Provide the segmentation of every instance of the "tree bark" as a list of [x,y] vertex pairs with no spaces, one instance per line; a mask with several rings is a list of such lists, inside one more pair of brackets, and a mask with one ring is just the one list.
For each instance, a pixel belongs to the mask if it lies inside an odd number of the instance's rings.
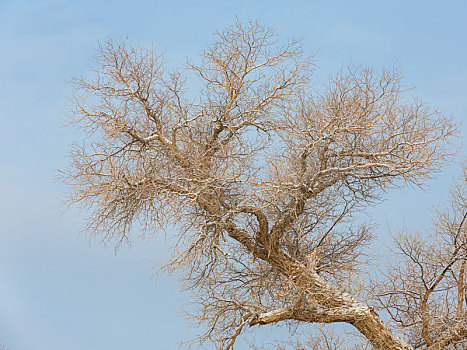
[[279,309],[262,314],[253,319],[250,325],[272,323],[288,319],[313,323],[328,323],[343,322],[353,325],[372,345],[375,350],[414,350],[404,339],[395,335],[372,308],[356,299],[349,294],[333,287],[321,276],[312,269],[298,264],[284,252],[276,252],[267,258],[268,262],[280,269],[287,276],[291,276],[297,287],[311,297],[318,307],[305,307],[299,306]]

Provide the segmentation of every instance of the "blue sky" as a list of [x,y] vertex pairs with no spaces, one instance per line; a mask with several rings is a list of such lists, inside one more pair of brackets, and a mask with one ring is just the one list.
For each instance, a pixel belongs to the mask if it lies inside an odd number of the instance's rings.
[[[165,255],[166,246],[163,236],[149,241],[135,240],[131,249],[123,248],[116,255],[112,248],[89,240],[79,234],[85,213],[75,209],[66,211],[62,203],[65,187],[55,181],[56,169],[66,167],[67,146],[80,136],[74,131],[63,127],[65,106],[71,77],[89,72],[89,61],[99,40],[128,37],[130,43],[153,45],[175,64],[182,63],[210,42],[212,33],[233,22],[237,16],[241,20],[255,19],[277,28],[281,36],[302,38],[305,51],[315,54],[317,66],[315,78],[318,83],[347,63],[380,67],[397,64],[405,75],[407,85],[416,87],[413,93],[465,125],[460,128],[463,135],[467,129],[467,1],[461,1],[248,1],[23,1],[0,0],[0,223],[0,342],[12,350],[177,349],[176,342],[195,334],[196,330],[188,329],[181,311],[188,300],[178,289],[176,279],[167,275],[152,280],[152,265]],[[430,208],[448,195],[449,182],[458,169],[455,164],[423,192],[413,189],[398,190],[388,194],[388,201],[369,211],[379,225],[380,242],[388,241],[388,223],[393,229],[405,223],[410,227],[427,226]]]

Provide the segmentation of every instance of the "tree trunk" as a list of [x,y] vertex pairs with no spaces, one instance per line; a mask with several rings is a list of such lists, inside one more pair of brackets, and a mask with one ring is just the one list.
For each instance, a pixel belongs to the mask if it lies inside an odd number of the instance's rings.
[[353,324],[359,331],[363,335],[367,338],[375,349],[400,350],[414,349],[401,338],[393,334],[380,318],[375,311],[365,306],[369,310],[365,313],[366,315],[359,319]]
[[[344,322],[353,325],[364,336],[365,336],[375,349],[388,350],[405,350],[414,349],[405,340],[393,334],[386,324],[382,321],[378,314],[369,306],[359,301],[349,294],[333,287],[321,276],[313,270],[298,264],[285,254],[280,253],[270,260],[270,263],[277,266],[285,275],[290,276],[298,288],[304,291],[317,304],[317,308],[313,307],[306,309],[298,307],[292,309],[291,317],[283,317],[282,319],[289,318],[307,322],[316,322],[327,323]],[[283,311],[280,315],[287,315]]]

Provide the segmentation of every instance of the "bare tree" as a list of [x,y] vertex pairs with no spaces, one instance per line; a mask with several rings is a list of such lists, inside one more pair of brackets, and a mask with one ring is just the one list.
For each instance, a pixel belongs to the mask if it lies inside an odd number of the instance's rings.
[[[175,224],[179,240],[165,269],[183,271],[183,284],[196,298],[197,312],[191,316],[206,328],[195,342],[212,341],[219,348],[232,349],[237,338],[248,327],[267,324],[346,323],[351,325],[376,349],[411,349],[412,339],[424,338],[427,345],[442,343],[450,314],[412,325],[411,305],[408,300],[402,322],[410,332],[407,342],[394,333],[370,306],[359,299],[362,290],[355,277],[365,260],[365,248],[371,240],[372,225],[358,224],[358,214],[390,188],[408,183],[419,185],[439,170],[448,155],[448,141],[457,128],[449,119],[417,100],[405,104],[400,73],[395,69],[380,71],[351,66],[331,77],[326,85],[316,89],[311,86],[311,60],[303,55],[299,42],[291,40],[281,44],[273,29],[252,22],[245,24],[237,23],[216,34],[216,39],[200,56],[198,63],[191,62],[178,71],[169,71],[162,57],[140,47],[129,48],[123,43],[106,42],[97,49],[94,77],[74,79],[75,92],[71,101],[71,122],[87,132],[86,142],[72,147],[70,168],[64,172],[66,180],[73,188],[69,201],[88,205],[91,213],[87,229],[94,235],[118,244],[128,239],[133,223],[139,222],[145,235]],[[443,287],[435,278],[456,280],[456,286],[463,286],[459,274],[464,271],[464,262],[454,261],[463,249],[442,252],[454,262],[433,267],[420,283],[426,283],[428,300],[420,317],[426,320],[436,305],[433,291]],[[454,318],[460,338],[466,329]],[[382,305],[391,310],[392,300]],[[451,267],[460,273],[451,277]]]
[[467,253],[467,179],[464,174],[464,178],[455,185],[451,194],[451,199],[446,209],[437,211],[432,230],[429,235],[402,233],[396,241],[396,252],[399,256],[389,268],[383,279],[376,286],[380,293],[374,293],[381,307],[387,311],[395,326],[408,337],[415,348],[440,349],[465,349],[467,342],[467,316],[466,312],[467,292],[465,284],[465,273]]

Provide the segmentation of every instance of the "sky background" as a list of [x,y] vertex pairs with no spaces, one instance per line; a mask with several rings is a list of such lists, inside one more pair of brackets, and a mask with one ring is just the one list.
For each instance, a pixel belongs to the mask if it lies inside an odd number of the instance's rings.
[[[277,28],[280,36],[302,38],[305,51],[314,54],[316,59],[315,81],[319,83],[346,63],[376,67],[398,65],[404,74],[406,84],[415,87],[412,93],[465,125],[460,128],[463,136],[467,128],[467,1],[273,1],[157,1],[42,1],[0,0],[0,343],[12,350],[177,349],[176,342],[197,334],[195,329],[188,329],[182,311],[189,299],[178,290],[176,277],[162,275],[156,280],[152,278],[154,263],[165,256],[166,244],[162,236],[152,240],[134,240],[131,249],[121,248],[116,255],[113,248],[89,241],[80,231],[85,213],[76,209],[66,210],[62,202],[65,186],[55,181],[56,169],[66,167],[67,146],[79,137],[76,131],[64,127],[64,109],[72,77],[90,72],[89,64],[98,40],[128,38],[130,43],[152,46],[161,51],[175,65],[185,62],[186,57],[194,55],[212,40],[212,33],[232,23],[237,16],[240,21],[253,19]],[[454,164],[436,180],[429,183],[426,190],[404,189],[388,193],[387,201],[367,212],[379,226],[377,245],[389,242],[390,232],[404,225],[414,229],[428,227],[431,207],[448,197],[449,184],[460,168]]]

